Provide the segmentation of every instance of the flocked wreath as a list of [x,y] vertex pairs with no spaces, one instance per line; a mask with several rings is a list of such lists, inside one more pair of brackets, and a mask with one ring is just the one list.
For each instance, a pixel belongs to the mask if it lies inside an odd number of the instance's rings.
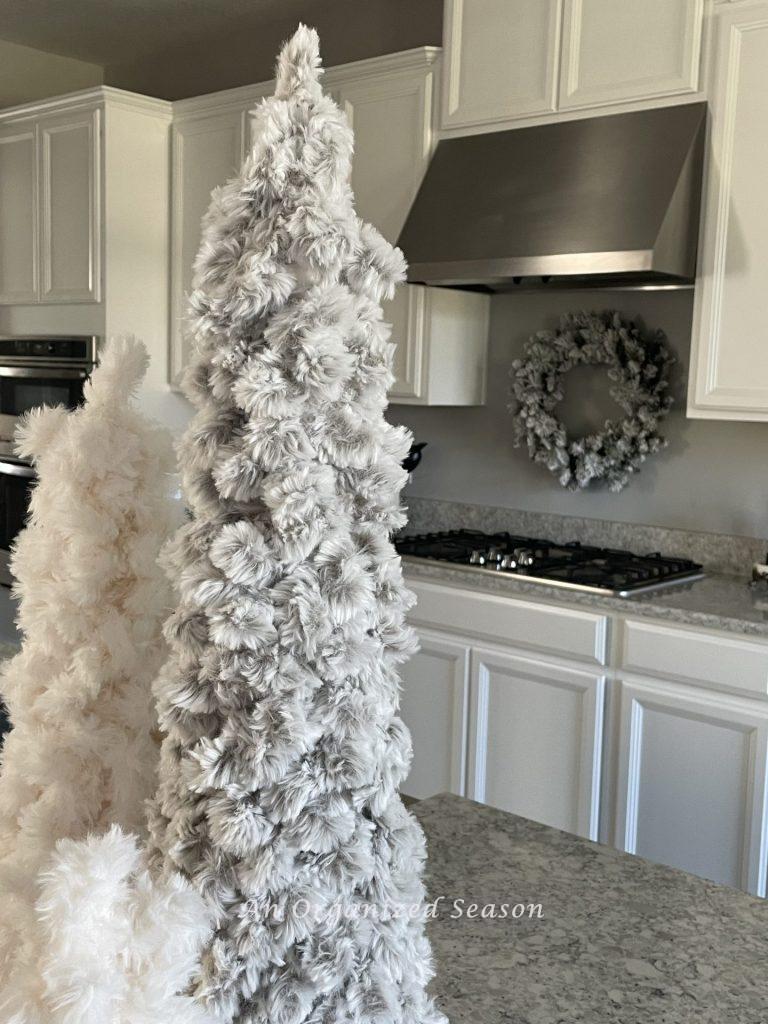
[[[621,491],[649,454],[656,452],[668,442],[658,433],[658,425],[673,403],[668,391],[668,370],[673,361],[660,330],[645,341],[634,323],[624,322],[618,312],[608,311],[601,313],[577,313],[564,316],[557,331],[538,332],[526,342],[524,359],[514,361],[511,373],[516,404],[509,406],[514,416],[514,446],[526,443],[530,459],[549,468],[563,486],[573,490],[586,487],[593,481],[605,481],[611,491]],[[563,385],[566,372],[579,365],[603,365],[608,368],[609,394],[626,413],[625,418],[606,421],[603,430],[572,441],[563,425],[554,413],[564,394]]]

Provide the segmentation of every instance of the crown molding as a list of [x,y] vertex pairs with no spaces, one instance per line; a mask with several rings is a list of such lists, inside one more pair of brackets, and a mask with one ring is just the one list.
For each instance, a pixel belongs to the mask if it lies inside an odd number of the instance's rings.
[[274,80],[267,82],[257,83],[193,97],[173,101],[173,118],[185,118],[222,113],[232,109],[241,109],[255,103],[263,97],[271,94],[274,90]]
[[161,117],[170,121],[173,114],[173,104],[169,101],[108,86],[102,86],[101,89],[108,106],[119,106],[140,113],[150,114],[156,117]]
[[[0,122],[22,120],[65,110],[96,106],[119,107],[170,121],[177,117],[185,118],[217,114],[228,110],[246,108],[274,91],[274,81],[270,80],[174,101],[167,101],[108,86],[99,86],[0,110]],[[442,52],[440,47],[425,46],[356,61],[326,69],[323,81],[330,87],[342,85],[347,81],[378,77],[389,74],[421,71],[437,63]]]
[[406,71],[420,71],[438,61],[442,52],[441,47],[423,46],[404,51],[399,51],[328,68],[324,78],[325,82],[331,84],[341,83],[350,78],[357,80],[367,77],[374,77],[383,74]]
[[[331,88],[353,79],[357,81],[393,73],[422,70],[436,63],[442,52],[441,47],[427,46],[388,54],[335,66],[325,69],[323,83]],[[210,115],[247,107],[274,92],[274,80],[267,81],[182,99],[173,102],[173,116],[187,118]]]
[[0,121],[20,120],[37,117],[51,113],[88,107],[119,107],[162,118],[170,122],[173,112],[173,105],[168,101],[146,96],[108,86],[98,86],[91,88],[0,110]]

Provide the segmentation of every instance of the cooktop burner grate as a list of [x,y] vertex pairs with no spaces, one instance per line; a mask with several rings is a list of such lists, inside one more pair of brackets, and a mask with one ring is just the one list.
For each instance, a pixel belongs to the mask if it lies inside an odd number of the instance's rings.
[[583,545],[578,542],[559,544],[546,540],[503,533],[491,534],[468,530],[454,530],[445,532],[404,536],[397,539],[395,545],[400,555],[449,563],[486,572],[493,572],[523,576],[529,580],[559,586],[624,596],[644,590],[684,582],[690,582],[703,576],[701,565],[688,559],[663,556],[659,553],[636,555],[627,551]]

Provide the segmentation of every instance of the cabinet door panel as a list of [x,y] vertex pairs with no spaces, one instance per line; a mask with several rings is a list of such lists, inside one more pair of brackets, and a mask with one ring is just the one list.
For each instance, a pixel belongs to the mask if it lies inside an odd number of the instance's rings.
[[35,302],[37,298],[38,271],[37,262],[37,172],[35,150],[35,127],[11,126],[0,130],[0,303],[6,304]]
[[431,109],[432,73],[409,74],[355,84],[346,82],[339,89],[340,103],[354,132],[355,148],[351,181],[358,214],[377,228],[390,242],[396,242],[426,169],[431,143]]
[[191,288],[194,262],[201,242],[201,221],[209,206],[212,190],[223,184],[237,172],[243,157],[245,111],[237,110],[177,123],[173,127],[172,180],[171,307],[171,378],[176,383],[189,358],[184,328],[187,301]]
[[[339,84],[336,96],[354,132],[355,150],[351,180],[358,214],[377,228],[389,241],[396,243],[427,166],[432,144],[432,114],[433,70],[429,68]],[[392,326],[392,340],[396,346],[394,364],[395,382],[391,391],[392,398],[420,399],[423,394],[424,297],[422,288],[401,285],[393,301],[384,303],[384,316]]]
[[553,111],[555,107],[557,64],[561,10],[561,0],[447,0],[445,12],[444,57],[447,63],[443,80],[442,128],[453,128],[496,123]]
[[403,686],[401,700],[401,716],[411,732],[413,747],[413,759],[410,773],[402,789],[409,796],[423,798],[445,791],[465,795],[465,773],[467,725],[469,648],[436,632],[420,631],[420,650],[408,663],[403,672]]
[[490,650],[474,649],[472,656],[472,715],[470,729],[470,797],[561,829],[597,839],[598,829],[604,698],[604,676]]
[[714,17],[716,45],[714,86],[710,91],[711,141],[706,178],[702,232],[695,300],[688,413],[693,417],[751,420],[768,420],[768,346],[762,343],[765,332],[764,294],[768,256],[768,205],[765,201],[765,153],[768,146],[768,90],[765,85],[765,70],[768,65],[768,3],[722,7]]
[[412,620],[423,626],[449,630],[457,634],[475,638],[481,645],[498,643],[531,651],[534,658],[538,655],[583,663],[588,667],[606,665],[608,657],[608,619],[605,613],[542,603],[530,598],[480,592],[412,577],[407,582],[417,597],[417,604],[412,613]]
[[41,172],[41,217],[42,301],[54,303],[97,302],[100,298],[100,219],[101,207],[100,184],[100,110],[79,112],[75,111],[43,118],[39,121]]
[[560,82],[560,109],[568,109],[644,99],[696,90],[698,84],[704,0],[564,0],[562,63]]
[[697,689],[635,680],[621,683],[617,833],[616,842],[619,848],[729,885],[746,888],[759,895],[765,895],[766,847],[766,754],[768,739],[768,707],[756,701],[740,700]]
[[669,627],[649,620],[639,621],[628,620],[622,625],[621,666],[625,671],[649,677],[661,678],[664,682],[681,682],[686,684],[710,686],[720,691],[738,690],[751,691],[751,695],[768,696],[768,646],[764,642],[677,626]]
[[392,301],[382,303],[384,317],[392,326],[391,340],[395,345],[393,364],[394,382],[390,391],[390,400],[395,401],[400,399],[419,400],[423,398],[425,390],[425,355],[424,351],[425,333],[425,296],[423,287],[418,285],[400,285]]

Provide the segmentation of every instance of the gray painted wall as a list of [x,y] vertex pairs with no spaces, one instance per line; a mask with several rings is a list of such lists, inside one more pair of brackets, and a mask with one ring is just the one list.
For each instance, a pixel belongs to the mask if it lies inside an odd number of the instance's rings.
[[[691,420],[685,417],[685,386],[691,330],[692,292],[549,292],[497,295],[492,298],[487,405],[481,408],[445,408],[391,407],[390,419],[410,426],[417,439],[429,442],[421,466],[417,469],[407,492],[420,496],[626,522],[761,537],[768,533],[768,424]],[[601,309],[613,307],[641,320],[648,328],[662,327],[678,361],[674,375],[675,406],[665,422],[669,447],[649,460],[620,495],[601,490],[575,493],[563,490],[546,470],[529,462],[526,451],[512,447],[510,417],[507,411],[510,364],[521,352],[525,339],[537,330],[556,326],[560,313],[584,309]],[[619,410],[604,395],[600,370],[580,368],[571,374],[570,388],[560,409],[567,425],[580,432]]]
[[93,64],[5,41],[0,38],[0,108],[31,102],[54,95],[87,88],[102,83],[104,76],[103,68]]

